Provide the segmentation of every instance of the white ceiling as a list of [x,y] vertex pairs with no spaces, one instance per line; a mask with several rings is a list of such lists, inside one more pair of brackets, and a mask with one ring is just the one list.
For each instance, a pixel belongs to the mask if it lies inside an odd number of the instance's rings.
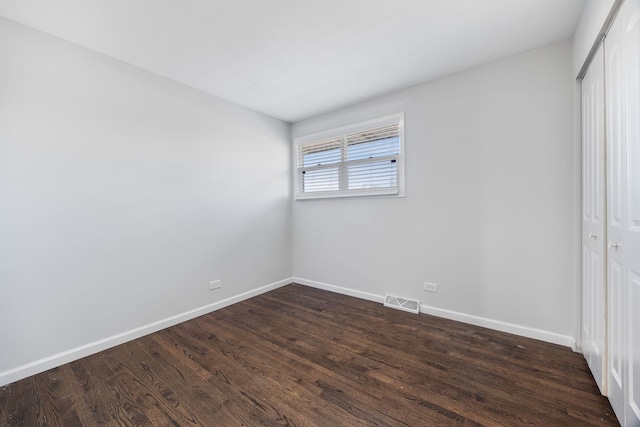
[[526,50],[572,37],[586,0],[218,0],[0,0],[0,15],[234,102],[289,122],[300,120]]

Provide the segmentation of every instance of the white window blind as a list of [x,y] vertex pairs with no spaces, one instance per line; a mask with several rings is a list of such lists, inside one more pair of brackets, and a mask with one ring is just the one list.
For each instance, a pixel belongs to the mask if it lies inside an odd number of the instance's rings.
[[296,139],[295,143],[296,199],[332,197],[384,195],[403,195],[403,114],[398,114]]

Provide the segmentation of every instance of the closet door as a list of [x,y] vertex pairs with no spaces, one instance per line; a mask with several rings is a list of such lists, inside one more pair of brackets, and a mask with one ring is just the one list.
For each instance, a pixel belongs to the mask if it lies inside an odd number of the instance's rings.
[[640,426],[640,0],[626,0],[616,23],[622,32],[623,48],[626,53],[626,72],[628,97],[626,152],[627,157],[626,198],[625,204],[627,216],[621,243],[625,246],[625,278],[628,296],[627,334],[628,340],[628,366],[626,378],[626,410],[625,425],[630,426]]
[[607,229],[609,242],[607,263],[608,267],[608,360],[607,373],[609,398],[619,420],[623,426],[640,426],[640,83],[640,0],[626,0],[606,38],[606,109],[608,172],[608,196]]
[[587,73],[582,82],[583,154],[582,261],[583,270],[582,275],[582,349],[592,373],[602,393],[606,395],[605,356],[605,321],[606,303],[605,280],[606,241],[605,210],[605,149],[604,70],[604,55],[601,48],[591,64]]
[[627,214],[626,189],[627,109],[628,94],[627,89],[627,56],[625,52],[623,32],[619,30],[623,22],[616,21],[605,41],[606,142],[607,148],[607,311],[607,394],[619,420],[623,422],[625,407],[625,387],[627,371],[627,341],[628,295],[626,284],[624,232]]

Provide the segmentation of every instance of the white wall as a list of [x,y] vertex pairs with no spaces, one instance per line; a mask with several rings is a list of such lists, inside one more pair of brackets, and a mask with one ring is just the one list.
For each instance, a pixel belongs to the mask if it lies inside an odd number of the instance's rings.
[[[289,125],[7,20],[0,17],[0,385],[51,366],[214,308],[216,303],[291,277]],[[221,290],[208,291],[209,280],[223,279]]]
[[[401,111],[405,111],[406,161],[406,198],[338,199],[294,202],[293,217],[294,255],[294,277],[305,283],[375,299],[387,293],[419,299],[431,312],[568,345],[573,345],[579,260],[576,256],[575,213],[580,211],[574,191],[578,175],[573,134],[573,77],[571,73],[571,42],[567,40],[302,122],[293,124],[292,132],[295,137]],[[424,280],[440,284],[439,294],[427,293],[422,290]]]

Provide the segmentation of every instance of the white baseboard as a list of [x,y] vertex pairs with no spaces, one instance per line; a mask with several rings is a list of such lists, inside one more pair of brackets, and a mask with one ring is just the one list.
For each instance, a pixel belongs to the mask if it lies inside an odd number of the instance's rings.
[[491,319],[429,306],[421,304],[420,308],[420,312],[435,316],[470,324],[495,330],[535,339],[564,346],[569,347],[575,351],[575,347],[576,343],[573,337],[563,335],[548,331]]
[[47,370],[79,359],[152,333],[217,310],[289,284],[293,282],[293,278],[287,278],[219,301],[127,331],[65,351],[0,373],[0,386],[17,381]]
[[[552,332],[491,319],[463,313],[429,306],[420,304],[420,312],[435,316],[509,333],[569,347],[575,351],[576,347],[576,341],[573,337],[559,334]],[[375,302],[383,303],[385,296],[373,294],[352,289],[319,282],[297,277],[292,279],[296,283],[316,288],[351,296]]]
[[316,288],[333,292],[358,298],[380,303],[382,304],[384,301],[384,296],[374,294],[360,291],[349,288],[342,287],[334,285],[327,284],[298,277],[293,277],[293,282],[303,285]]

